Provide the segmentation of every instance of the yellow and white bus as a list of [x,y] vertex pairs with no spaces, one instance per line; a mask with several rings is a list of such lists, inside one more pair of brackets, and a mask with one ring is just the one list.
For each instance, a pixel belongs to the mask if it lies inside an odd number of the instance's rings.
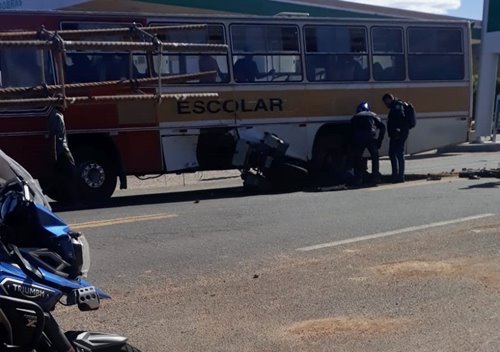
[[[383,94],[389,92],[406,101],[412,101],[418,112],[418,123],[408,140],[407,153],[416,153],[466,141],[472,105],[471,56],[469,22],[432,22],[320,19],[299,17],[291,18],[253,18],[219,17],[196,19],[209,23],[208,30],[195,33],[173,35],[166,39],[176,41],[191,40],[229,45],[230,53],[213,56],[217,63],[218,74],[212,83],[200,82],[170,89],[181,89],[219,92],[219,99],[178,102],[164,107],[160,122],[163,136],[163,148],[167,170],[182,170],[186,165],[201,166],[213,157],[216,164],[221,160],[215,151],[224,144],[222,136],[226,129],[253,130],[275,134],[290,144],[287,154],[313,167],[324,160],[325,155],[333,153],[334,158],[345,152],[347,125],[359,102],[367,101],[378,114],[385,117],[387,110],[381,100]],[[165,57],[164,73],[170,74],[200,71],[199,58],[195,55],[177,55]],[[151,19],[152,24],[187,23],[187,18]],[[249,78],[240,72],[246,70],[251,72]]]
[[[127,14],[60,12],[42,13],[8,13],[2,21],[2,30],[17,29],[35,29],[42,25],[49,29],[76,29],[97,28],[135,23],[145,26],[204,23],[206,28],[188,31],[173,31],[159,36],[162,41],[225,44],[230,48],[227,52],[202,53],[194,51],[175,53],[163,52],[160,63],[157,55],[134,54],[134,77],[180,74],[203,71],[214,71],[213,75],[186,83],[164,85],[161,92],[217,92],[218,98],[179,100],[166,100],[157,106],[138,102],[114,102],[100,107],[72,106],[66,113],[70,143],[75,150],[83,147],[82,160],[96,154],[89,151],[95,143],[100,156],[84,162],[96,169],[100,177],[96,182],[85,181],[98,197],[108,197],[113,186],[102,180],[127,175],[225,169],[234,168],[234,130],[242,138],[270,133],[276,135],[289,144],[287,155],[300,163],[303,168],[320,169],[326,157],[342,159],[347,152],[348,123],[360,101],[367,101],[375,112],[384,117],[387,112],[381,97],[389,92],[403,100],[412,102],[417,111],[417,127],[411,131],[407,146],[407,153],[416,153],[466,141],[472,109],[472,82],[470,24],[466,21],[433,21],[312,18],[301,16],[251,17],[192,15]],[[67,52],[67,81],[103,80],[121,76],[115,72],[122,67],[126,78],[129,65],[120,66],[117,61],[130,58],[129,53]],[[13,157],[22,161],[27,156],[14,147],[21,138],[31,138],[40,131],[32,131],[26,137],[26,118],[16,126],[11,118],[9,128],[1,131],[2,136],[11,136],[10,141],[4,138],[1,146]],[[14,70],[6,65],[16,49],[6,49],[0,52],[0,73]],[[88,65],[84,72],[79,66],[72,77],[71,69],[79,56],[84,56]],[[41,160],[26,160],[26,166],[36,175],[44,172],[33,171]],[[30,116],[44,114],[48,111],[29,112]],[[3,81],[2,86],[23,84]],[[46,72],[57,81],[53,69]],[[39,71],[34,71],[33,80],[39,79]],[[387,140],[382,147],[382,155],[387,150]],[[33,150],[41,150],[33,144]]]

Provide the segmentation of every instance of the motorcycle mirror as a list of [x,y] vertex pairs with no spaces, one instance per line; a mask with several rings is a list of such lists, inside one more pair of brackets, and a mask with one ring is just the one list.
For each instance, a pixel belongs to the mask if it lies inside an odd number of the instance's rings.
[[32,200],[31,199],[31,196],[29,188],[27,184],[25,183],[24,182],[23,187],[24,199],[28,201]]

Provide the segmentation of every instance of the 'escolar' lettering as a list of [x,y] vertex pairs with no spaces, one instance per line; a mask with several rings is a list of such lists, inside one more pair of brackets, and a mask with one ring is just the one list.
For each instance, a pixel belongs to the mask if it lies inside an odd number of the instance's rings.
[[201,101],[203,100],[189,101],[177,101],[177,114],[215,114],[223,112],[226,113],[238,113],[261,112],[276,112],[283,111],[283,100],[279,98],[271,98],[269,99],[260,99],[249,101],[244,99],[236,100],[226,100],[222,101],[218,100]]

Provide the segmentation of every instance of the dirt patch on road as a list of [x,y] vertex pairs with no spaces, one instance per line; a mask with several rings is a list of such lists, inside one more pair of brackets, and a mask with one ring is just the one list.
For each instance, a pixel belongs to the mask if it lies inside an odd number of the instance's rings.
[[401,278],[408,277],[445,276],[450,277],[465,278],[478,281],[487,287],[500,291],[500,268],[497,257],[492,259],[476,261],[468,259],[456,259],[445,261],[427,261],[421,260],[390,263],[371,267],[370,270],[380,275]]
[[495,263],[497,264],[489,263],[480,263],[474,264],[467,268],[467,273],[473,278],[481,282],[485,287],[494,289],[500,293],[500,267],[500,260]]
[[456,273],[463,270],[463,265],[457,262],[435,261],[408,261],[404,262],[390,263],[376,266],[371,268],[375,272],[382,275],[401,276],[422,276],[439,274],[443,274],[447,275]]
[[334,318],[327,318],[315,320],[310,320],[297,323],[287,329],[287,333],[303,338],[308,338],[323,337],[341,334],[372,335],[383,334],[405,329],[409,325],[410,320],[404,319],[382,318],[347,317],[336,317]]

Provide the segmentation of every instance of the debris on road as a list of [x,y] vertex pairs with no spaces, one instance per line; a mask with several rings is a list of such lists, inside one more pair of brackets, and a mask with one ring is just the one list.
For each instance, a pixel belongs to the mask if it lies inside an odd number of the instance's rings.
[[500,168],[488,169],[485,168],[481,169],[465,169],[465,168],[459,173],[459,177],[462,178],[476,179],[485,178],[500,178]]

